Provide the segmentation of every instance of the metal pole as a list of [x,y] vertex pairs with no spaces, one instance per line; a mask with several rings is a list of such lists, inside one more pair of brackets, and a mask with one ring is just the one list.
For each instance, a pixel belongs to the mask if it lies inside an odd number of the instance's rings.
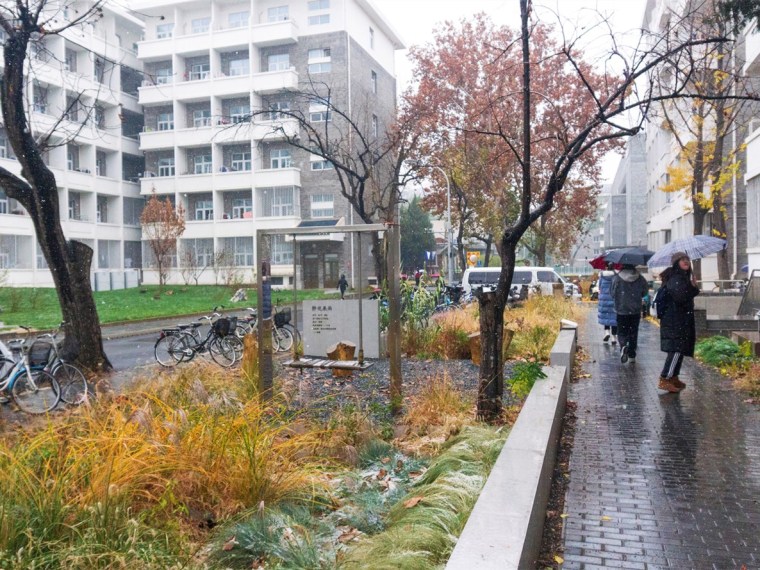
[[449,285],[453,282],[452,244],[451,206],[450,191],[450,181],[446,172],[442,167],[434,165],[430,167],[436,169],[442,173],[445,179],[447,187],[447,213],[445,234],[447,242],[447,274]]
[[[297,330],[298,319],[297,317],[298,313],[297,304],[297,246],[296,235],[292,234],[293,244],[293,327]],[[293,348],[293,360],[295,361],[299,360],[298,339],[294,337]]]
[[360,365],[364,363],[363,336],[363,323],[362,290],[362,246],[361,233],[357,233],[357,249],[358,257],[357,255],[358,267],[358,291],[359,313],[358,311],[359,319],[359,344],[358,361]]

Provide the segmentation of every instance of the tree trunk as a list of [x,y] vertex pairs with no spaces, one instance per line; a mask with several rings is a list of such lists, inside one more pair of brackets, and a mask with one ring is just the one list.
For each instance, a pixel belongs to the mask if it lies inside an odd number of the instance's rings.
[[[370,234],[371,240],[371,251],[372,251],[375,274],[377,278],[377,283],[382,284],[388,276],[385,269],[386,265],[386,262],[384,250],[383,241],[377,232],[373,232]],[[399,275],[394,277],[398,279]]]
[[484,240],[485,246],[485,252],[484,267],[490,267],[491,254],[493,241],[493,236],[489,236]]
[[41,151],[27,123],[24,95],[25,79],[23,69],[29,37],[29,30],[18,30],[5,41],[1,105],[4,124],[10,141],[21,167],[22,176],[28,183],[28,187],[10,173],[3,173],[3,185],[8,196],[19,201],[29,214],[34,225],[38,242],[52,274],[63,318],[66,322],[64,350],[78,353],[77,362],[87,369],[104,371],[112,368],[103,350],[99,319],[90,283],[90,269],[93,252],[87,245],[75,241],[67,242],[61,227],[59,197],[55,176],[43,161]]

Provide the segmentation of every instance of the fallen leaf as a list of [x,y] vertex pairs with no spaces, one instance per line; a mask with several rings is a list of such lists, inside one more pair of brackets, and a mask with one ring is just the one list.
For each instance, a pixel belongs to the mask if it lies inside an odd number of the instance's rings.
[[384,457],[381,459],[381,463],[386,464],[388,464],[391,460],[391,458],[389,457]]
[[413,479],[421,476],[424,473],[421,471],[410,471],[408,474],[409,477]]
[[225,542],[222,548],[224,551],[228,551],[233,550],[234,546],[238,544],[235,536],[232,536]]
[[251,568],[254,570],[265,568],[265,563],[264,558],[258,558],[253,561]]
[[404,466],[404,464],[402,460],[400,458],[396,463],[396,471],[398,472],[402,470]]
[[602,516],[601,519],[603,521],[608,521],[612,520],[611,517],[607,516]]
[[293,541],[295,537],[292,529],[288,527],[286,527],[283,532],[283,538],[288,541]]
[[350,528],[344,531],[339,535],[337,540],[341,543],[345,543],[349,542],[358,538],[361,533],[362,532],[355,528]]
[[564,519],[568,517],[569,515],[566,513],[562,513],[560,516],[560,518]]
[[383,469],[379,469],[381,470],[377,473],[376,478],[379,480],[384,479],[387,475],[388,474],[387,470]]
[[554,556],[554,561],[559,564],[563,564],[564,560],[561,556],[557,555]]
[[420,496],[416,496],[409,499],[403,503],[405,508],[409,509],[414,507],[418,505],[424,498],[425,497]]

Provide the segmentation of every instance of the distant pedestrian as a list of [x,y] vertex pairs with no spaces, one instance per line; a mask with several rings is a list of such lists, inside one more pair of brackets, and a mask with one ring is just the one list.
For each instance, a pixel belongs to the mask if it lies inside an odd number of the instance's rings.
[[679,379],[680,369],[684,356],[693,357],[696,338],[696,330],[694,316],[694,298],[700,293],[687,253],[677,252],[671,258],[671,266],[662,273],[662,285],[657,297],[664,295],[657,303],[660,320],[661,351],[668,353],[658,383],[659,389],[674,393],[680,392],[686,385]]
[[415,287],[419,287],[421,281],[422,275],[422,270],[418,269],[417,269],[414,276],[415,280]]
[[598,297],[598,323],[604,326],[604,333],[603,342],[607,342],[611,340],[614,346],[617,341],[617,336],[618,332],[616,315],[614,307],[614,303],[610,293],[612,281],[615,275],[612,263],[607,263],[607,269],[601,272],[597,283]]
[[346,291],[348,287],[348,283],[346,279],[345,274],[341,274],[338,284],[338,288],[340,292],[341,297],[342,301],[344,299],[345,291]]
[[648,292],[648,283],[633,265],[624,265],[622,269],[613,279],[610,292],[614,303],[618,328],[618,336],[621,346],[620,357],[621,363],[634,362],[637,354],[637,346],[638,334],[641,316],[642,299]]

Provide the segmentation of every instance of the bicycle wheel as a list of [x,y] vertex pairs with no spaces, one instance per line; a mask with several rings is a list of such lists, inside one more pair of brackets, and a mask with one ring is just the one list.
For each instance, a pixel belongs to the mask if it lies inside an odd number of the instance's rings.
[[294,341],[292,333],[287,329],[279,327],[275,327],[272,331],[276,334],[279,346],[279,351],[286,352],[292,348]]
[[209,342],[209,352],[213,361],[223,367],[228,368],[234,365],[236,358],[235,349],[232,343],[227,337],[222,338],[215,338]]
[[291,323],[287,323],[283,328],[287,329],[292,335],[294,339],[295,342],[300,342],[301,340],[301,334],[299,330]]
[[224,338],[230,343],[235,353],[235,357],[236,361],[242,360],[244,345],[242,339],[238,338],[238,336],[230,335]]
[[157,340],[154,346],[154,355],[158,363],[165,367],[172,367],[183,361],[186,355],[185,350],[185,344],[180,337],[172,335],[167,335]]
[[[32,414],[41,414],[52,410],[58,403],[60,399],[60,389],[56,380],[51,374],[41,369],[29,372],[23,372],[14,379],[11,390],[14,401],[22,411]],[[29,376],[31,374],[31,382]]]
[[80,370],[71,364],[66,363],[62,363],[53,370],[52,374],[58,383],[60,388],[61,400],[68,404],[78,405],[82,403],[86,400],[88,394],[88,390],[86,378]]

